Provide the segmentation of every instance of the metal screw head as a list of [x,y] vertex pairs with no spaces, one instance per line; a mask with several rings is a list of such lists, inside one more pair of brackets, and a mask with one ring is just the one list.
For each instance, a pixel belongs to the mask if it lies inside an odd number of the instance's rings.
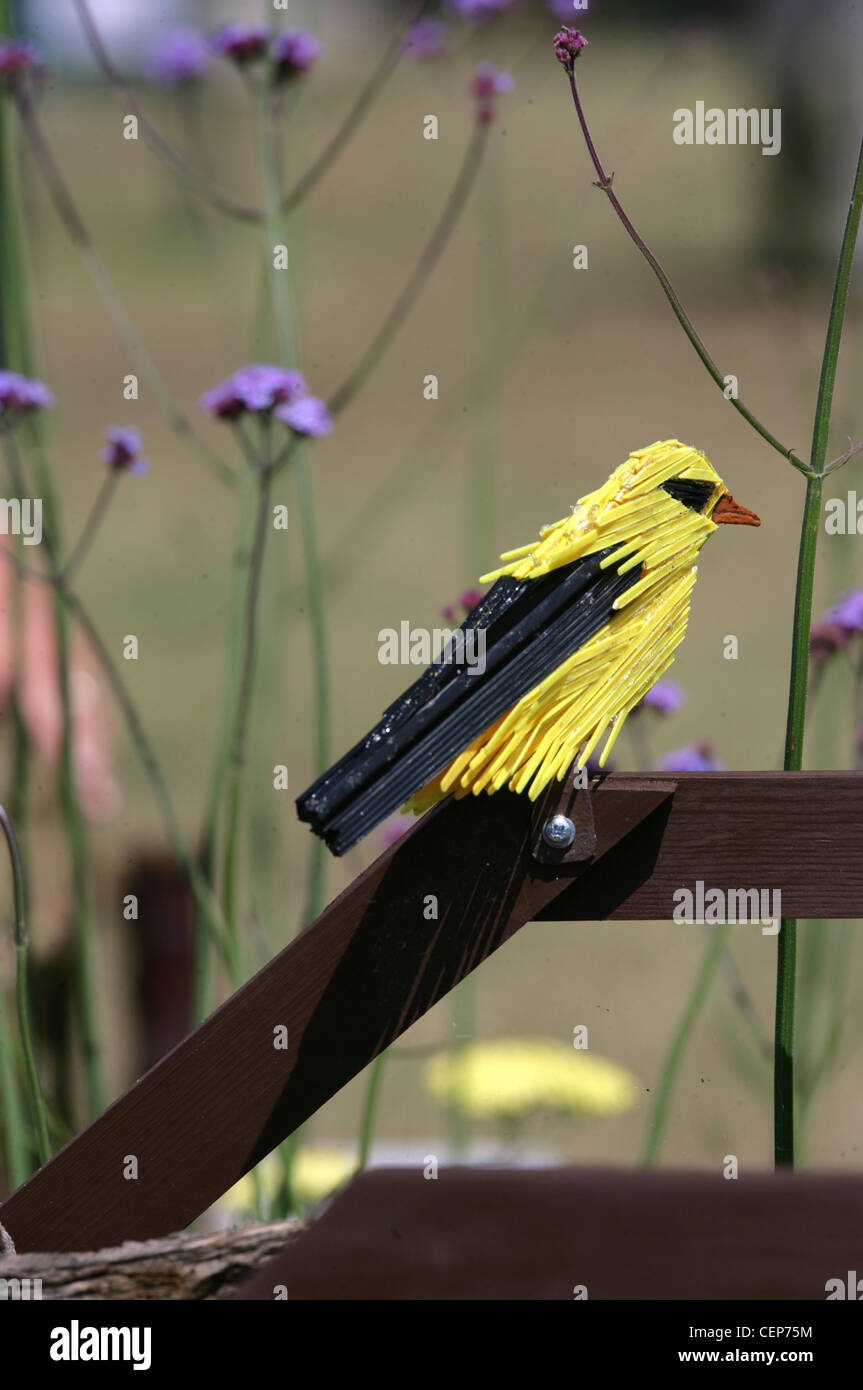
[[568,816],[557,814],[546,822],[542,831],[542,838],[549,847],[556,849],[566,850],[573,844],[575,837],[575,827],[573,822]]

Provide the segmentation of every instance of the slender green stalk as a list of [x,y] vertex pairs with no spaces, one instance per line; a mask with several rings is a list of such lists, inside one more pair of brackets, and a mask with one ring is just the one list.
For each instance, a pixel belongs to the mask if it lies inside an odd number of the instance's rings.
[[62,726],[59,772],[59,794],[69,843],[72,872],[74,912],[74,940],[80,1028],[91,1118],[101,1114],[106,1104],[106,1095],[96,977],[95,924],[92,909],[87,861],[87,832],[79,798],[75,760],[75,735],[71,688],[69,615],[63,594],[56,592],[54,605]]
[[[307,592],[310,612],[313,649],[313,672],[316,715],[315,726],[315,776],[324,771],[329,759],[331,708],[324,578],[319,551],[312,485],[305,456],[301,451],[295,459],[294,472],[301,521]],[[301,925],[306,925],[317,918],[323,907],[326,863],[323,842],[316,837],[309,850],[307,886]]]
[[[86,831],[76,791],[74,761],[74,735],[71,701],[68,636],[65,610],[59,597],[55,597],[54,612],[62,724],[59,776],[59,793],[69,846],[72,871],[77,982],[82,1046],[84,1054],[90,1116],[101,1113],[105,1100],[94,976],[93,925],[86,865]],[[11,299],[4,307],[4,348],[14,345],[19,370],[32,370],[27,262],[18,207],[18,193],[8,129],[3,128],[7,139],[3,153],[10,161],[3,174],[4,230],[11,237],[4,249],[3,282],[4,296],[10,281],[16,282]],[[55,569],[59,552],[59,521],[53,484],[43,446],[41,420],[37,419],[26,430],[35,447],[39,490],[43,504],[43,546]],[[9,477],[14,494],[23,497],[29,495],[10,428],[3,431]],[[32,108],[24,83],[17,88],[17,108],[24,128]]]
[[63,567],[62,576],[67,583],[86,557],[94,541],[115,492],[118,476],[118,471],[112,468],[105,475],[90,512],[85,522],[80,536]]
[[810,1049],[808,1071],[804,1085],[797,1090],[798,1108],[796,1134],[797,1160],[802,1161],[804,1143],[813,1105],[819,1089],[836,1057],[841,1036],[845,1003],[851,974],[848,967],[854,931],[848,922],[818,922],[810,924],[812,928],[830,933],[831,957],[824,972],[823,991],[825,997],[828,1017],[820,1044],[812,1057]]
[[[305,592],[308,600],[311,622],[315,708],[315,776],[324,771],[328,762],[330,739],[330,703],[327,624],[314,497],[304,446],[298,443],[289,451],[297,494],[303,542]],[[297,349],[293,309],[287,272],[274,268],[273,245],[282,243],[285,236],[275,132],[279,104],[265,91],[258,106],[259,164],[266,221],[265,252],[269,269],[277,345],[284,364],[296,359]],[[307,887],[302,923],[306,924],[318,916],[323,906],[325,860],[323,843],[316,839],[310,847]]]
[[[270,497],[272,470],[269,460],[266,456],[261,462],[258,478],[258,494],[255,527],[245,604],[244,635],[230,762],[227,775],[225,843],[223,865],[223,895],[227,927],[235,967],[239,968],[241,957],[239,937],[238,890],[238,859],[240,814],[242,802],[247,738],[255,671],[258,606],[267,535],[270,524]],[[234,983],[236,987],[242,982],[235,973]]]
[[[802,763],[806,713],[813,586],[824,471],[839,352],[854,254],[863,204],[863,145],[861,141],[852,193],[839,254],[824,349],[814,421],[810,462],[812,476],[808,477],[800,541],[794,615],[784,764],[785,770],[800,770]],[[776,1166],[794,1166],[794,1031],[797,922],[793,919],[783,919],[778,945],[774,1077],[774,1144]]]
[[368,1080],[363,1103],[357,1164],[357,1170],[362,1171],[368,1164],[373,1142],[376,1116],[385,1067],[388,1054],[388,1048],[377,1056],[368,1068]]
[[[244,602],[252,550],[255,519],[255,492],[253,475],[249,472],[244,478],[241,487],[228,610],[228,634],[222,704],[215,754],[198,854],[202,876],[210,886],[215,887],[219,821],[232,745],[242,649]],[[194,1009],[194,1022],[200,1022],[209,1011],[212,970],[212,941],[199,909],[196,933]]]
[[[87,867],[87,833],[78,795],[75,765],[75,736],[71,692],[71,670],[68,614],[66,604],[58,588],[54,596],[54,618],[57,668],[61,711],[61,742],[58,775],[58,793],[68,841],[72,874],[74,939],[77,996],[90,1118],[100,1115],[106,1104],[97,998],[93,919]],[[24,498],[29,492],[11,429],[3,431],[10,485],[13,495]],[[56,528],[56,506],[51,492],[47,508],[48,516],[43,526],[43,546],[53,570],[57,572],[60,546]]]
[[684,1051],[696,1019],[707,997],[715,970],[721,956],[725,939],[726,925],[709,928],[710,936],[691,993],[679,1020],[661,1072],[653,1109],[648,1126],[642,1158],[643,1166],[651,1166],[658,1158],[667,1122],[670,1103]]
[[16,971],[16,995],[19,1032],[30,1099],[40,1163],[46,1163],[51,1155],[45,1107],[35,1059],[29,1001],[28,978],[28,941],[26,923],[26,887],[22,861],[16,836],[4,807],[0,806],[0,825],[7,844],[12,871],[14,904]]
[[11,1190],[21,1185],[30,1176],[31,1168],[24,1116],[16,1072],[12,1033],[7,1018],[3,992],[0,988],[0,1096],[2,1123],[2,1136],[4,1148],[6,1172]]

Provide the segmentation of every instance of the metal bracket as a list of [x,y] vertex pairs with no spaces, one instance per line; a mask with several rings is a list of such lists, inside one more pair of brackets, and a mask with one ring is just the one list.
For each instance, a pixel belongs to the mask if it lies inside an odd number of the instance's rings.
[[540,862],[547,864],[588,863],[596,852],[597,840],[590,786],[579,785],[583,779],[583,771],[575,762],[570,768],[563,783],[553,782],[538,805],[533,820],[534,833],[531,846],[533,857]]

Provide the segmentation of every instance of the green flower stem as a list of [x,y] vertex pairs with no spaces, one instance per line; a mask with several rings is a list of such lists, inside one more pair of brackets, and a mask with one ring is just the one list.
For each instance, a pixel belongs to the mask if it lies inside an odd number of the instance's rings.
[[[282,110],[279,97],[264,89],[260,92],[256,108],[258,169],[265,216],[263,251],[272,307],[272,326],[278,356],[284,366],[297,362],[298,353],[295,320],[289,272],[275,267],[273,250],[276,244],[287,244],[285,217],[281,209],[282,195],[277,124]],[[318,695],[315,724],[316,773],[325,770],[329,739],[328,684],[326,621],[318,562],[317,521],[304,450],[298,437],[291,435],[285,447],[272,458],[274,470],[289,462],[298,491],[303,537],[305,591],[310,605],[313,641],[315,690]],[[282,1198],[288,1211],[293,1200],[293,1167],[302,1136],[299,1128],[278,1147],[282,1171]],[[309,896],[304,913],[304,921],[311,905],[313,918],[322,907],[324,863],[317,841],[309,848]]]
[[667,1123],[670,1103],[685,1048],[697,1017],[707,997],[714,973],[724,947],[726,928],[724,924],[709,928],[709,939],[689,998],[678,1023],[661,1072],[656,1097],[648,1126],[642,1158],[643,1166],[652,1166],[658,1158]]
[[[94,977],[93,929],[86,861],[86,832],[75,785],[74,738],[71,704],[68,637],[64,605],[55,597],[54,614],[62,724],[59,776],[59,793],[69,847],[72,871],[79,1019],[85,1062],[89,1110],[92,1117],[103,1110],[105,1101]],[[19,210],[19,198],[10,133],[4,111],[4,154],[10,161],[2,176],[3,232],[10,240],[3,247],[3,293],[13,284],[10,300],[3,307],[3,353],[14,352],[18,370],[32,370],[27,259]],[[26,428],[35,445],[39,491],[42,498],[44,517],[43,545],[55,568],[59,549],[59,522],[53,484],[43,446],[41,423],[37,420]],[[10,429],[3,431],[9,477],[15,496],[29,495]],[[33,110],[21,84],[18,106],[20,120],[26,127],[27,113]],[[12,18],[7,5],[3,6],[7,18]],[[8,556],[18,558],[11,549]]]
[[[315,776],[324,771],[328,761],[330,741],[330,702],[327,622],[314,495],[303,444],[298,442],[289,451],[299,507],[303,544],[305,586],[311,621],[315,707]],[[285,236],[277,152],[275,124],[278,111],[278,103],[265,91],[261,96],[258,107],[259,164],[266,221],[265,250],[269,272],[278,348],[284,364],[296,359],[297,349],[293,308],[287,272],[274,268],[273,245],[284,244]],[[315,838],[310,848],[307,887],[302,919],[303,925],[315,919],[322,909],[325,883],[324,844]]]
[[[812,476],[808,478],[800,541],[794,615],[784,764],[785,770],[799,770],[802,766],[806,711],[814,571],[821,510],[822,487],[837,365],[854,254],[863,204],[863,145],[861,141],[852,193],[839,254],[824,349],[815,414],[810,462]],[[776,1166],[794,1166],[794,1029],[797,925],[795,919],[783,919],[778,945],[774,1074],[774,1145]]]
[[[242,480],[229,601],[228,639],[225,666],[225,684],[215,755],[198,855],[202,876],[211,887],[215,886],[219,822],[232,746],[233,731],[236,715],[243,634],[244,601],[252,550],[255,516],[254,478],[249,472]],[[212,976],[212,940],[199,909],[196,934],[194,1012],[195,1023],[201,1021],[209,1011]]]
[[146,382],[154,401],[177,436],[195,450],[219,480],[232,486],[236,485],[236,475],[197,434],[188,418],[176,402],[134,326],[98,253],[57,164],[29,95],[21,87],[16,98],[22,127],[57,214],[67,234],[79,253],[116,332],[138,373]]
[[5,1166],[10,1188],[14,1190],[30,1177],[31,1169],[24,1117],[16,1072],[12,1035],[7,1019],[3,994],[0,990],[0,1096]]
[[75,764],[75,735],[71,691],[69,613],[64,597],[57,591],[54,606],[62,721],[62,733],[59,770],[60,798],[69,841],[72,870],[75,928],[74,936],[79,1015],[90,1113],[92,1118],[102,1113],[107,1100],[103,1070],[103,1056],[97,999],[95,929],[90,893],[87,860],[87,834],[79,797]]
[[238,887],[238,858],[240,817],[244,780],[246,747],[255,673],[258,606],[267,535],[270,525],[270,499],[272,467],[266,455],[260,462],[255,528],[245,601],[243,647],[225,796],[226,806],[226,822],[222,885],[226,921],[235,971],[234,986],[240,985],[241,954],[239,934]]
[[370,1157],[374,1135],[375,1124],[384,1071],[389,1050],[385,1049],[373,1060],[368,1069],[368,1079],[363,1103],[357,1164],[357,1171],[362,1171],[367,1165]]
[[[289,243],[292,265],[298,258],[299,229],[289,239],[284,216],[280,214],[284,132],[300,94],[301,84],[295,84],[274,90],[263,87],[255,95],[257,169],[265,218],[261,248],[263,303],[255,338],[268,344],[269,359],[288,367],[299,365],[293,286],[289,269],[277,269],[274,263],[274,246]],[[267,660],[261,667],[256,694],[255,737],[259,755],[267,759],[282,740],[286,703],[284,655],[297,612],[284,602],[285,577],[293,557],[288,536],[281,532],[271,545],[262,590],[260,623]],[[264,931],[273,926],[277,887],[290,888],[274,852],[273,789],[261,778],[250,799],[247,833],[249,841],[252,889],[252,919]],[[299,460],[302,449],[300,438],[285,430],[279,448],[274,437],[272,461],[274,478],[280,458],[289,452]],[[279,501],[288,502],[288,478]],[[316,522],[313,510],[307,524],[314,533]]]
[[46,1163],[51,1155],[46,1112],[35,1059],[30,1013],[27,971],[28,942],[26,924],[26,886],[19,846],[12,826],[4,807],[0,806],[0,827],[6,840],[12,870],[14,903],[16,972],[16,995],[19,1032],[30,1099],[40,1163]]
[[[294,462],[294,478],[300,511],[307,592],[310,611],[313,649],[313,673],[316,716],[315,731],[315,777],[325,770],[329,759],[331,708],[328,656],[328,643],[324,580],[319,550],[312,486],[304,451],[299,449]],[[306,925],[315,920],[323,909],[326,865],[324,842],[315,837],[309,849],[308,874],[302,924]]]
[[798,1162],[802,1160],[802,1151],[812,1107],[819,1089],[836,1057],[840,1040],[849,983],[852,977],[849,968],[849,958],[853,939],[851,923],[845,922],[816,922],[808,924],[811,930],[827,936],[832,948],[823,969],[822,991],[826,1001],[827,1020],[823,1029],[823,1036],[812,1060],[809,1048],[806,1053],[809,1063],[804,1084],[797,1087],[797,1102],[798,1108],[795,1139]]
[[[54,599],[54,619],[61,715],[61,742],[58,775],[59,796],[69,847],[72,875],[74,938],[77,996],[90,1118],[100,1115],[106,1104],[98,1014],[94,942],[94,927],[87,868],[87,835],[77,789],[74,728],[71,693],[69,625],[67,609],[58,587]],[[46,470],[40,465],[40,480],[46,519],[43,529],[43,546],[54,572],[58,569],[59,542],[56,529],[56,507],[51,482]],[[14,496],[26,497],[29,491],[11,430],[3,431],[10,485]]]
[[[606,194],[618,218],[631,239],[651,267],[686,336],[716,385],[724,393],[726,385],[725,379],[694,327],[677,293],[660,263],[638,232],[624,210],[612,187],[613,175],[607,175],[597,153],[585,116],[576,80],[574,63],[565,66],[576,112],[590,157],[597,174],[597,186]],[[796,455],[794,450],[781,443],[739,399],[729,396],[730,403],[758,434],[799,471],[808,476],[810,470]]]

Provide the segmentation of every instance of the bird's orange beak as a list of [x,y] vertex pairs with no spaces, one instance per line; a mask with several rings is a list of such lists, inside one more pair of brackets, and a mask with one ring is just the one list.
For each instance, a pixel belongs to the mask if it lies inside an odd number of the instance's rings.
[[760,526],[761,522],[757,514],[736,502],[729,493],[724,493],[714,508],[711,519],[716,523],[740,524]]

